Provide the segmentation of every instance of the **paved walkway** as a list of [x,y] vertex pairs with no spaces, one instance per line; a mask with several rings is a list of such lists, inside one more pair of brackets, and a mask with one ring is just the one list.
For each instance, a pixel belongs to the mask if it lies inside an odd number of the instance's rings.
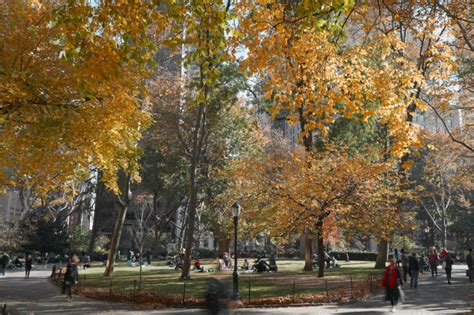
[[127,305],[107,303],[103,301],[73,297],[73,301],[68,301],[65,296],[61,294],[59,288],[49,281],[49,277],[51,273],[51,268],[43,269],[43,267],[39,267],[32,270],[29,279],[24,279],[24,271],[19,271],[7,272],[5,277],[0,277],[0,307],[7,303],[7,314],[79,314],[98,314],[109,313],[114,314],[120,311],[129,311],[133,309]]
[[[23,272],[9,272],[5,278],[0,276],[0,305],[6,303],[8,314],[110,314],[207,314],[202,310],[169,309],[160,311],[142,311],[135,309],[131,306],[75,297],[71,302],[66,300],[65,296],[60,294],[59,289],[47,280],[50,273],[50,269],[33,270],[29,280],[23,279]],[[397,314],[474,314],[474,283],[470,284],[465,274],[465,266],[455,265],[453,272],[453,283],[448,286],[444,272],[440,272],[438,277],[433,278],[429,275],[421,275],[420,284],[417,290],[406,288],[407,302],[397,308]],[[390,308],[388,303],[383,301],[382,295],[377,295],[368,300],[344,305],[330,305],[307,307],[273,308],[269,309],[242,309],[235,311],[233,315],[248,314],[254,315],[273,314],[309,314],[313,315],[324,314],[386,314]]]

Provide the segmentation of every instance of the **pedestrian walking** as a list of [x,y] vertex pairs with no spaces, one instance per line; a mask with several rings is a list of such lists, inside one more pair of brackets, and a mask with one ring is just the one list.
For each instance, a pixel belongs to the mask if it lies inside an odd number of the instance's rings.
[[423,274],[429,264],[428,265],[426,261],[423,253],[420,255],[419,262],[420,273]]
[[467,271],[469,278],[471,284],[474,277],[474,260],[472,254],[472,248],[470,248],[469,250],[468,248],[468,253],[466,257]]
[[448,284],[451,284],[452,276],[451,276],[453,261],[451,256],[447,251],[447,255],[446,255],[443,263],[447,278],[448,282]]
[[409,259],[407,254],[404,248],[402,248],[401,251],[401,260],[403,271],[403,281],[406,282],[407,282],[408,266]]
[[409,260],[410,280],[410,288],[414,288],[416,289],[418,285],[418,279],[420,270],[420,266],[419,262],[417,258],[417,254],[413,253]]
[[439,257],[434,247],[433,249],[431,249],[429,254],[428,259],[432,276],[433,278],[435,275],[438,276],[437,269],[437,267],[439,263]]
[[33,260],[31,255],[27,255],[25,259],[25,279],[28,279],[30,275],[30,270],[31,272]]
[[403,285],[404,283],[399,270],[395,261],[392,257],[389,265],[386,269],[382,281],[382,285],[386,290],[386,295],[385,299],[391,302],[391,312],[395,312],[395,308],[398,303],[400,296],[400,290],[399,286]]
[[0,260],[0,264],[1,270],[2,275],[5,276],[6,269],[9,261],[10,260],[9,256],[7,252],[4,252]]
[[132,261],[134,254],[132,250],[130,249],[127,253],[127,263],[130,268],[132,265]]
[[394,248],[394,254],[393,252],[395,262],[396,262],[398,267],[400,266],[400,262],[401,262],[399,253],[397,248]]
[[77,283],[79,278],[78,271],[78,266],[79,258],[75,255],[73,255],[73,256],[68,263],[66,267],[66,271],[64,275],[64,280],[63,287],[68,299],[72,301],[72,290],[73,286]]
[[150,265],[151,265],[152,259],[152,255],[150,250],[148,250],[146,254],[147,264]]
[[47,251],[44,256],[44,262],[43,260],[44,268],[45,269],[47,269],[47,266],[49,258],[49,254]]

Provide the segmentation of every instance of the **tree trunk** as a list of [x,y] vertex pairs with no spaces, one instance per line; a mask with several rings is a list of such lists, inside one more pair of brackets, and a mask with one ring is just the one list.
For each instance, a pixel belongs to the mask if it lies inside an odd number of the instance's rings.
[[100,191],[102,185],[104,184],[99,183],[97,184],[96,201],[94,211],[93,222],[90,241],[88,247],[88,253],[91,254],[95,252],[95,242],[97,237],[99,226],[99,222],[98,217],[101,207],[102,206],[98,205],[97,199],[98,197],[99,199],[102,194]]
[[446,213],[444,213],[443,220],[443,247],[446,248],[447,248],[447,244],[448,240],[447,239],[447,224]]
[[182,272],[180,279],[185,280],[190,279],[190,273],[192,249],[194,240],[195,221],[196,217],[198,198],[198,183],[196,182],[197,170],[200,158],[200,157],[204,135],[205,105],[201,104],[199,108],[198,116],[196,120],[195,129],[193,135],[193,147],[189,172],[189,182],[190,186],[189,190],[190,194],[188,207],[187,210],[187,214],[185,238],[185,251]]
[[313,255],[313,250],[312,241],[313,241],[311,233],[308,230],[305,234],[305,264],[303,270],[304,271],[313,271],[312,259]]
[[176,236],[178,237],[177,244],[177,251],[180,252],[183,247],[186,228],[187,222],[186,224],[187,218],[187,211],[189,207],[189,203],[187,201],[186,205],[182,211],[181,226],[179,229],[179,234]]
[[125,177],[126,179],[123,191],[121,192],[122,196],[117,196],[119,207],[119,212],[117,216],[113,234],[112,236],[111,243],[104,273],[104,276],[111,276],[113,273],[114,265],[117,254],[118,248],[127,210],[130,203],[130,187],[131,175],[126,173]]
[[184,261],[181,275],[180,279],[185,280],[191,279],[190,278],[191,257],[194,239],[195,219],[196,215],[197,201],[197,187],[193,177],[193,181],[191,185],[191,193],[188,211],[187,223],[187,227],[185,237],[185,246]]
[[217,254],[219,258],[220,257],[226,252],[229,253],[230,249],[230,244],[231,240],[228,238],[218,238],[217,243],[218,241],[218,250]]
[[325,254],[324,241],[323,226],[323,222],[324,221],[320,220],[317,225],[318,230],[317,237],[317,241],[318,249],[317,247],[318,254],[317,252],[318,258],[318,278],[324,277],[325,265],[325,257],[324,252]]
[[105,185],[102,181],[102,172],[98,170],[96,189],[96,197],[94,211],[93,221],[93,225],[91,233],[91,238],[89,243],[88,250],[89,254],[95,253],[96,243],[96,239],[97,239],[101,223],[105,223],[101,221],[108,214],[109,209],[113,209],[115,201],[115,197],[111,191],[107,189]]
[[377,256],[376,260],[375,269],[383,269],[386,267],[386,263],[388,259],[387,255],[388,253],[388,241],[386,240],[381,240],[378,245],[377,250]]
[[97,237],[98,229],[98,220],[96,219],[97,209],[94,212],[93,223],[92,232],[91,230],[91,235],[88,247],[88,253],[91,254],[95,252],[95,242]]

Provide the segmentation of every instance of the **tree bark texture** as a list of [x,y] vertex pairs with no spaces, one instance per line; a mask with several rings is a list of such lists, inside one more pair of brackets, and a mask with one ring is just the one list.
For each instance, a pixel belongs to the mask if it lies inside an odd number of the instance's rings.
[[377,250],[377,257],[375,267],[377,269],[383,269],[386,267],[386,263],[388,259],[387,255],[388,253],[388,241],[386,240],[381,240],[378,245]]
[[116,221],[109,251],[105,269],[104,276],[112,276],[113,272],[119,244],[122,232],[127,210],[130,203],[130,188],[131,174],[125,174],[125,184],[121,196],[117,196],[119,207],[119,211],[117,215]]
[[204,137],[205,137],[206,109],[205,103],[201,103],[199,106],[198,114],[195,125],[193,135],[191,157],[190,156],[189,179],[189,201],[187,214],[185,240],[185,249],[183,267],[180,279],[190,279],[191,258],[194,239],[195,222],[198,203],[198,194],[197,171],[200,159]]
[[217,240],[218,244],[218,251],[217,253],[218,257],[222,256],[225,252],[229,253],[230,249],[230,244],[231,240],[229,238],[223,237],[225,238],[220,238]]
[[313,240],[312,236],[310,232],[306,232],[305,235],[305,264],[303,270],[304,271],[313,271],[312,259],[313,253]]

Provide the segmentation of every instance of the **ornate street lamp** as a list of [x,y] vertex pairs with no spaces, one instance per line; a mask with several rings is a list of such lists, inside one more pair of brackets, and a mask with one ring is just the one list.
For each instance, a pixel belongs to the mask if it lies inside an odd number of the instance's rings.
[[240,204],[236,201],[231,207],[234,224],[234,262],[233,283],[233,292],[232,299],[234,300],[238,300],[240,299],[239,288],[239,278],[237,262],[238,257],[237,256],[237,231],[238,219],[240,214],[241,208]]

